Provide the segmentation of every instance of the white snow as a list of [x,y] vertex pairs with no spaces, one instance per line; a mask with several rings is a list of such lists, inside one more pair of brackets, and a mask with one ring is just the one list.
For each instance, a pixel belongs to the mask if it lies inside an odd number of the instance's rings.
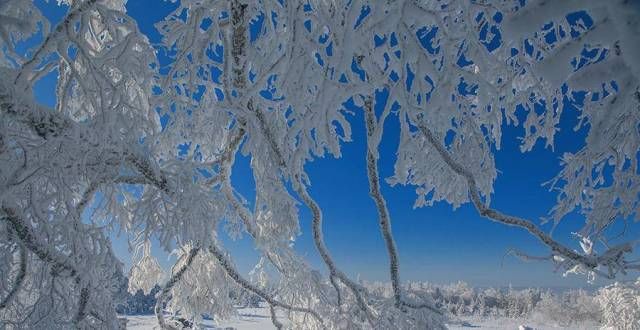
[[[559,325],[549,321],[534,319],[518,319],[502,317],[494,318],[462,317],[451,321],[448,325],[450,329],[455,330],[484,329],[497,329],[512,330],[516,329],[531,330],[561,329],[574,330],[579,330],[600,329],[596,324],[576,324],[568,327]],[[241,330],[260,330],[275,329],[270,319],[268,308],[243,308],[238,310],[238,316],[226,321],[222,321],[216,324],[213,320],[206,320],[201,324],[201,328],[213,330],[228,330],[232,329]],[[144,315],[140,316],[127,316],[127,329],[143,330],[152,329],[158,329],[157,321],[154,315]],[[281,323],[286,320],[280,318]]]
[[517,329],[522,330],[536,330],[557,329],[580,330],[599,329],[599,326],[592,324],[587,324],[583,323],[570,326],[562,326],[550,321],[535,319],[523,319],[500,317],[492,318],[466,317],[462,317],[447,325],[453,330],[459,329],[463,330],[478,329],[496,329],[513,330]]
[[[238,315],[229,320],[222,321],[217,323],[212,320],[206,320],[199,326],[203,329],[230,330],[230,329],[245,330],[263,330],[276,329],[273,325],[270,318],[269,311],[267,308],[242,308],[238,310]],[[139,316],[127,316],[127,329],[143,330],[152,329],[159,329],[155,315],[141,315]],[[285,320],[281,318],[280,321],[284,323]]]

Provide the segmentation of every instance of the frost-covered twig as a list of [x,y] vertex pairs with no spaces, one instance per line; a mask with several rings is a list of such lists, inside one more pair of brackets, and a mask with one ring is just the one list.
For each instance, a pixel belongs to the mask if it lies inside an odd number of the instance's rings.
[[84,12],[91,9],[98,0],[88,0],[83,2],[76,8],[69,12],[63,20],[55,27],[54,31],[47,35],[42,43],[35,52],[31,59],[24,63],[15,79],[14,83],[18,84],[22,75],[26,72],[32,71],[38,63],[49,51],[51,47],[55,47],[56,39],[69,28],[69,25],[79,16]]
[[[346,276],[335,264],[324,241],[322,225],[322,211],[318,204],[309,194],[306,188],[300,178],[296,177],[296,182],[294,182],[294,189],[303,201],[304,204],[311,210],[312,216],[312,229],[314,244],[317,250],[325,264],[329,268],[330,276],[340,279],[351,291],[354,295],[359,306],[366,315],[369,322],[373,322],[374,317],[363,296],[365,290]],[[260,109],[253,109],[250,101],[249,108],[254,113],[259,125],[260,130],[270,146],[275,157],[282,169],[287,169],[286,162]],[[331,283],[338,293],[341,290],[333,280]]]
[[378,123],[373,112],[372,97],[367,97],[365,101],[364,110],[364,116],[366,125],[367,137],[367,170],[369,186],[370,190],[369,195],[374,200],[378,213],[380,231],[382,232],[389,258],[389,268],[395,303],[398,308],[401,306],[401,291],[399,275],[399,263],[397,249],[392,232],[391,221],[386,202],[381,192],[379,184],[379,176],[377,162],[377,151],[378,145],[377,141],[372,141],[375,128],[378,125],[384,125],[384,122]]
[[79,275],[73,264],[63,257],[58,255],[49,249],[41,245],[32,233],[30,228],[28,226],[15,210],[6,206],[2,206],[0,210],[4,213],[3,217],[8,223],[16,235],[24,246],[38,257],[42,261],[51,265],[55,269],[59,271],[68,271],[70,276],[79,276]]
[[322,211],[317,203],[308,193],[305,187],[303,187],[301,183],[298,183],[298,187],[295,189],[297,193],[302,199],[305,204],[311,210],[312,216],[312,232],[315,246],[324,262],[330,270],[330,276],[334,276],[341,280],[350,290],[353,293],[360,308],[367,316],[368,321],[373,323],[374,317],[364,297],[366,290],[350,279],[338,268],[330,255],[325,243],[324,240],[322,228]]
[[235,158],[234,156],[241,142],[245,135],[245,130],[242,126],[237,129],[236,135],[232,136],[231,141],[223,153],[220,158],[220,169],[219,176],[221,179],[221,188],[228,202],[229,202],[245,225],[247,231],[252,237],[256,238],[257,234],[251,219],[249,212],[236,197],[234,194],[233,188],[231,184],[231,167]]
[[[255,225],[252,221],[252,216],[249,211],[235,195],[231,182],[231,166],[233,165],[235,158],[235,154],[242,140],[245,136],[246,132],[243,124],[241,124],[235,135],[232,136],[231,141],[224,152],[219,158],[220,168],[219,177],[221,177],[221,188],[226,198],[238,215],[242,221],[248,233],[254,240],[259,239],[259,234],[255,227]],[[278,270],[281,274],[285,271],[278,262],[276,262],[275,256],[269,251],[265,251],[266,256],[269,260]]]

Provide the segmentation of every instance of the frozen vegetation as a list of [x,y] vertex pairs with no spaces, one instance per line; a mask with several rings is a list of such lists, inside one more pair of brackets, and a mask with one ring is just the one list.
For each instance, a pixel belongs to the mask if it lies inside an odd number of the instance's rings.
[[[640,325],[640,280],[633,283],[611,285],[592,292],[579,289],[569,289],[561,292],[542,289],[522,289],[502,288],[475,289],[462,282],[442,286],[416,282],[407,284],[403,289],[412,295],[420,296],[431,301],[446,314],[445,322],[450,329],[467,329],[471,328],[494,329],[517,329],[521,326],[537,329],[637,329]],[[239,330],[246,329],[272,329],[268,307],[256,296],[240,299],[232,316],[226,319],[217,320],[206,317],[195,324],[203,328],[221,329],[234,328]],[[127,327],[134,329],[148,329],[156,326],[155,317],[150,309],[145,313],[140,313],[136,310],[118,316],[128,320]],[[361,283],[373,294],[382,297],[391,297],[394,292],[390,283]],[[148,298],[137,294],[129,306],[143,306]],[[173,319],[180,319],[179,312]]]
[[[638,329],[638,283],[605,287],[594,296],[578,293],[557,297],[534,291],[478,291],[455,287],[403,286],[399,253],[382,187],[404,185],[416,188],[415,207],[429,207],[438,201],[456,208],[467,203],[483,218],[530,234],[547,254],[534,256],[515,250],[520,258],[552,263],[560,273],[581,275],[586,282],[597,277],[614,279],[639,273],[638,238],[625,229],[638,221],[640,210],[640,3],[626,0],[483,0],[309,1],[180,0],[172,13],[154,23],[162,40],[152,44],[126,10],[125,0],[57,0],[67,11],[58,21],[52,22],[29,0],[0,0],[0,326],[9,329],[114,329],[122,326],[115,311],[122,292],[123,264],[114,254],[108,233],[118,227],[130,241],[135,257],[126,289],[149,295],[163,271],[150,251],[151,238],[179,258],[155,297],[155,323],[162,329],[173,328],[172,314],[199,325],[204,314],[221,321],[235,318],[237,292],[258,296],[264,304],[259,319],[277,328],[332,329],[442,329],[457,317],[534,317],[537,313],[558,324],[592,320],[599,326]],[[314,180],[304,166],[321,157],[341,157],[344,145],[352,140],[351,127],[355,118],[363,118],[367,183],[386,250],[389,286],[362,285],[340,269],[323,237],[323,207],[309,189]],[[557,200],[546,221],[575,227],[573,237],[555,237],[549,225],[498,209],[492,202],[498,170],[495,161],[507,126],[519,126],[522,157],[535,148],[553,148],[568,103],[577,114],[577,150],[560,155],[561,169],[547,185]],[[220,235],[249,237],[261,257],[250,277],[239,272]],[[294,247],[300,231],[300,209],[311,213],[311,235],[323,269],[315,269]],[[240,194],[230,176],[239,153],[249,158],[256,194],[250,201]],[[56,79],[54,107],[37,103],[33,91],[51,73]],[[385,127],[393,117],[400,143],[394,155],[379,153],[380,143],[391,134]],[[382,179],[378,161],[392,156],[394,173]]]

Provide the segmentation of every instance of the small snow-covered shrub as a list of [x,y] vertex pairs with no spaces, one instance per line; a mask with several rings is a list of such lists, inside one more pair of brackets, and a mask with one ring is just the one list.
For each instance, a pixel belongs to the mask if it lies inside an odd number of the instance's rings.
[[600,289],[596,298],[600,305],[603,311],[603,328],[612,329],[618,329],[633,330],[640,329],[640,277],[636,282],[628,284],[617,283]]

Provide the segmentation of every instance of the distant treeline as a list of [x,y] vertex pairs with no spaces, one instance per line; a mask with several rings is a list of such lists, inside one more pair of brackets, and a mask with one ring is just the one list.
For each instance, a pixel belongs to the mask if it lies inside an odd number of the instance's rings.
[[[447,285],[439,285],[423,282],[410,282],[404,286],[407,298],[423,301],[430,301],[435,306],[445,311],[453,318],[463,316],[523,318],[538,318],[554,322],[560,326],[589,323],[605,327],[620,329],[640,329],[640,279],[633,283],[609,285],[592,292],[580,289],[574,289],[561,292],[557,290],[533,288],[524,289],[504,288],[474,288],[463,282]],[[122,315],[136,315],[153,314],[157,293],[162,289],[157,284],[146,296],[141,289],[134,294],[127,292],[126,281],[122,287],[119,302],[115,310]],[[260,298],[244,291],[232,292],[232,297],[238,307],[258,307],[261,302]],[[391,283],[375,282],[361,282],[373,296],[390,297],[393,293]]]
[[[553,321],[560,326],[590,323],[607,328],[624,329],[640,329],[640,278],[635,282],[623,284],[618,283],[604,287],[592,292],[580,289],[568,290],[560,293],[556,290],[532,288],[526,289],[517,289],[473,288],[463,282],[447,285],[438,285],[422,282],[413,282],[405,285],[407,296],[424,301],[430,301],[436,306],[448,312],[453,317],[466,316],[523,318],[537,318]],[[387,297],[392,295],[391,283],[367,282],[362,284],[375,294]]]

